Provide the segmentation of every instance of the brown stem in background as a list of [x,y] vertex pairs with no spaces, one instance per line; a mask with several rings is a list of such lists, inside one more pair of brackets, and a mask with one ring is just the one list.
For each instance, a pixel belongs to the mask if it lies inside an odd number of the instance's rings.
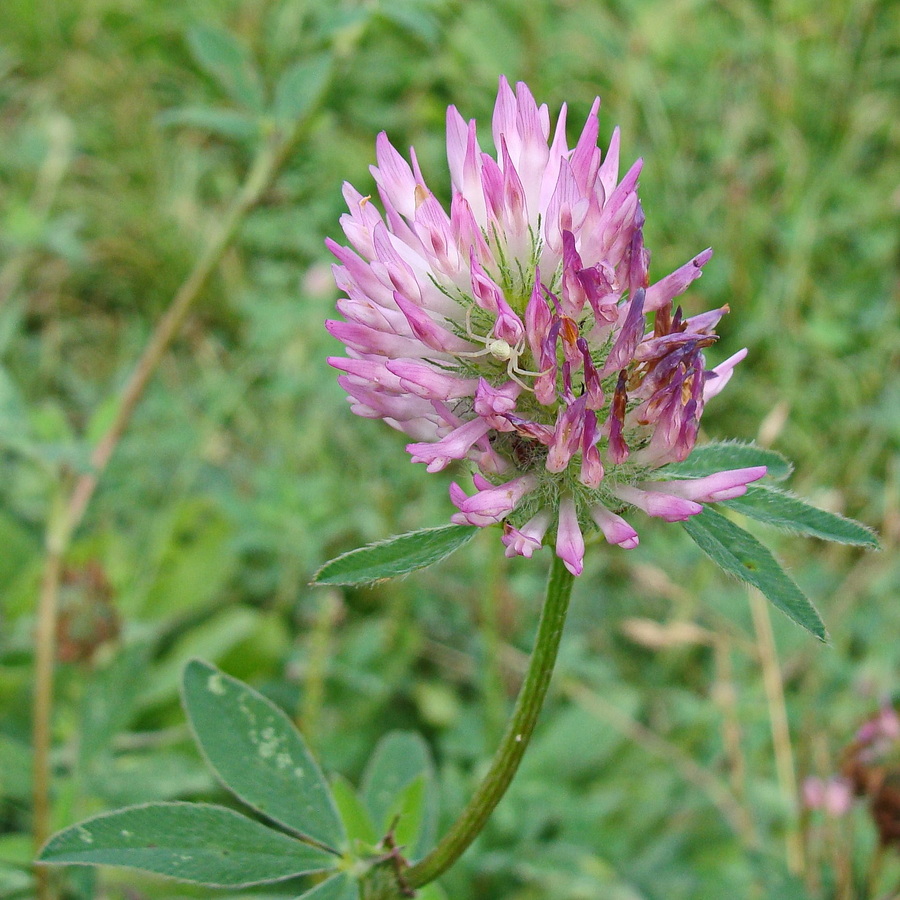
[[[130,422],[134,412],[161,360],[186,317],[233,240],[241,223],[249,211],[257,204],[287,156],[293,144],[292,136],[272,136],[258,150],[244,183],[208,244],[153,331],[130,377],[122,389],[115,418],[96,445],[90,457],[90,470],[78,476],[71,493],[51,517],[46,533],[46,554],[37,611],[33,716],[33,840],[38,850],[50,835],[50,763],[53,686],[60,577],[63,560],[75,531],[81,522],[109,461]],[[35,868],[37,900],[53,900],[55,895],[46,867]]]

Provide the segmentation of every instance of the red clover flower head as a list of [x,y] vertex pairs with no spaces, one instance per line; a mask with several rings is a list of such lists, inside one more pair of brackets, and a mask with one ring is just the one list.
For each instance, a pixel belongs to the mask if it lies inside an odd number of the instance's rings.
[[565,105],[552,132],[547,105],[538,106],[527,86],[501,80],[492,122],[496,159],[480,149],[474,120],[467,123],[452,105],[447,113],[447,151],[453,191],[449,214],[426,186],[413,149],[408,163],[381,133],[377,138],[374,176],[385,214],[347,183],[343,191],[350,211],[340,221],[352,249],[328,240],[336,283],[345,296],[336,304],[345,321],[328,321],[325,327],[346,347],[347,356],[330,359],[357,415],[382,419],[411,438],[407,452],[433,472],[464,458],[474,465],[474,496],[452,483],[453,521],[482,527],[502,522],[507,556],[530,556],[550,534],[559,555],[573,575],[583,571],[584,532],[598,529],[610,543],[629,549],[639,544],[636,531],[620,514],[633,507],[671,522],[702,512],[702,504],[740,496],[766,467],[731,470],[695,479],[671,480],[658,470],[691,454],[705,403],[723,389],[746,350],[707,370],[703,351],[717,340],[714,330],[726,307],[688,318],[673,303],[701,273],[712,252],[708,249],[654,284],[649,284],[649,253],[643,243],[644,216],[637,193],[640,159],[619,180],[619,132],[616,128],[604,157],[597,146],[599,99],[595,100],[575,148],[567,147]]

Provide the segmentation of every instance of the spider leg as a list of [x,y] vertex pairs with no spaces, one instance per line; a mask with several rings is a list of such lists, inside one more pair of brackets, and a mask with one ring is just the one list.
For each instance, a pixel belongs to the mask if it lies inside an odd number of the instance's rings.
[[[517,375],[527,375],[535,377],[539,377],[542,373],[523,369],[518,366],[518,359],[524,351],[525,347],[524,339],[521,339],[514,349],[510,361],[512,365],[512,370],[510,370],[511,378],[513,370]],[[522,383],[517,380],[517,383]],[[526,389],[531,390],[531,388]]]
[[507,369],[507,373],[510,379],[525,390],[533,393],[533,388],[526,384],[517,376],[512,358],[509,362]]
[[465,319],[466,331],[466,335],[471,338],[471,315],[473,307],[470,305],[467,309]]
[[459,358],[475,358],[489,354],[490,354],[490,350],[486,347],[484,349],[476,351],[466,352],[456,352],[452,355]]

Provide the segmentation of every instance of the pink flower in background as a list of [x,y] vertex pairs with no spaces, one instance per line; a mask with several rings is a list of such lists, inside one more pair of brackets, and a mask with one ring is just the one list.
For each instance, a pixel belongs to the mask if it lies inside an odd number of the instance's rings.
[[886,703],[875,716],[864,723],[857,732],[856,739],[860,743],[868,745],[883,742],[892,742],[900,739],[900,717],[892,705]]
[[381,133],[376,143],[377,166],[371,167],[385,213],[347,184],[343,193],[350,209],[340,223],[353,249],[327,241],[339,262],[332,271],[345,296],[337,305],[345,321],[327,321],[328,331],[346,346],[347,356],[330,359],[357,415],[382,419],[411,437],[408,452],[434,472],[457,460],[469,460],[476,470],[472,497],[454,482],[450,490],[458,523],[485,526],[502,522],[507,555],[531,556],[548,535],[571,573],[583,571],[584,531],[598,529],[609,542],[630,550],[639,536],[621,514],[633,507],[670,522],[701,513],[703,504],[736,497],[766,472],[765,466],[731,470],[695,479],[674,481],[660,469],[691,454],[706,401],[722,391],[745,350],[708,370],[703,351],[716,341],[714,329],[727,307],[688,318],[672,303],[700,274],[712,251],[707,250],[652,285],[643,241],[644,216],[637,194],[640,159],[619,179],[619,132],[615,130],[604,157],[597,146],[599,100],[595,101],[575,148],[567,147],[565,106],[552,133],[547,105],[538,106],[526,86],[501,80],[493,118],[494,157],[481,151],[475,127],[450,106],[447,117],[447,150],[453,190],[449,213],[426,186],[413,149],[408,163]]
[[811,775],[803,781],[802,792],[804,805],[809,809],[821,809],[829,816],[835,818],[843,816],[851,809],[853,800],[853,787],[847,779],[839,776],[825,780]]

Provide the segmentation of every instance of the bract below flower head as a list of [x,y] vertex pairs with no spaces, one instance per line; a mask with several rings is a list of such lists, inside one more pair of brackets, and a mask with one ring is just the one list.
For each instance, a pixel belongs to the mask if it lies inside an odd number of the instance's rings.
[[637,193],[640,159],[619,178],[619,131],[615,129],[605,156],[597,146],[599,98],[595,102],[574,148],[567,146],[565,105],[551,134],[550,115],[521,82],[514,89],[501,77],[492,126],[496,157],[481,151],[475,126],[450,106],[447,116],[447,149],[453,196],[448,213],[427,187],[412,149],[408,163],[382,134],[377,138],[374,177],[385,214],[348,184],[343,191],[350,210],[340,221],[351,248],[327,241],[338,262],[332,269],[338,286],[346,295],[337,306],[346,321],[328,321],[325,327],[347,348],[347,357],[330,358],[357,414],[383,420],[413,438],[406,450],[434,472],[457,460],[470,460],[476,471],[474,497],[453,484],[454,521],[480,526],[503,523],[506,554],[531,556],[549,534],[568,569],[578,575],[583,569],[584,530],[599,530],[609,542],[630,550],[638,544],[637,533],[620,515],[632,507],[672,522],[700,513],[704,503],[737,497],[766,472],[764,467],[731,470],[692,480],[671,480],[659,469],[686,458],[693,449],[705,403],[722,389],[745,351],[708,370],[703,352],[716,341],[715,326],[728,307],[687,318],[673,303],[701,273],[712,252],[707,249],[652,285],[643,237],[644,216]]

